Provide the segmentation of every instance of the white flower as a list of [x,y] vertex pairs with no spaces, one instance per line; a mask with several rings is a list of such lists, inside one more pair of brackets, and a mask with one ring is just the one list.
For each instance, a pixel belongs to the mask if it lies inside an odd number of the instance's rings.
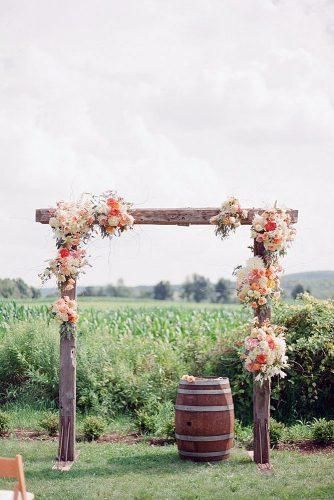
[[110,226],[114,226],[117,227],[119,223],[119,217],[115,216],[112,216],[108,218],[108,223]]
[[248,271],[255,269],[263,269],[265,266],[264,262],[262,258],[258,256],[251,257],[253,258],[248,259],[245,266]]

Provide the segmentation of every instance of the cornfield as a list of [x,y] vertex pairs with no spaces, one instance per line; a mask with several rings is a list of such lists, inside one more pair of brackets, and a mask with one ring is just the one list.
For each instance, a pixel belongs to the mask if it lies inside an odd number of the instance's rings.
[[[130,334],[155,339],[163,339],[171,343],[177,338],[186,336],[206,337],[215,340],[224,333],[239,326],[245,322],[246,314],[242,309],[206,308],[184,308],[178,305],[169,307],[127,307],[120,309],[100,310],[94,307],[89,308],[85,307],[81,309],[78,330],[79,336],[82,332],[86,334],[103,331],[115,337],[120,337],[125,334]],[[7,330],[13,323],[38,319],[49,322],[51,318],[49,306],[45,304],[27,305],[10,302],[2,302],[0,306],[0,330]]]

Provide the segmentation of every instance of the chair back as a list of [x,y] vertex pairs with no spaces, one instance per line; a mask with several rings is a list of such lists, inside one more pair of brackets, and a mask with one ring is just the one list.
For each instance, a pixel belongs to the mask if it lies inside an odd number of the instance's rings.
[[22,456],[17,454],[15,458],[0,458],[0,477],[9,478],[14,478],[18,480],[18,482],[14,489],[14,500],[19,500],[19,493],[21,493],[20,499],[27,500],[27,494],[24,475],[23,466]]

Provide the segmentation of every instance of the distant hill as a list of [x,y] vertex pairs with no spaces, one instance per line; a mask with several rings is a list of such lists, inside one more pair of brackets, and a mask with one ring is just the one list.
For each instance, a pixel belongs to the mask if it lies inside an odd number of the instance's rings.
[[[314,297],[323,299],[330,298],[334,298],[334,271],[311,271],[309,272],[296,273],[284,275],[281,281],[281,286],[285,292],[287,298],[291,298],[291,293],[294,287],[299,284],[303,286],[304,289],[308,289]],[[153,285],[137,285],[139,286],[129,287],[134,298],[142,296],[146,293],[144,292],[150,293],[153,289]],[[57,296],[57,288],[41,288],[41,295],[44,297],[50,295]],[[181,285],[171,285],[173,290],[177,295],[181,290]],[[79,286],[78,289],[78,295],[83,291],[85,287]]]
[[304,289],[308,289],[314,297],[323,299],[328,298],[334,298],[334,271],[310,271],[312,272],[307,272],[288,274],[283,277],[281,281],[281,285],[286,294],[289,298],[293,289],[298,284],[302,285]]

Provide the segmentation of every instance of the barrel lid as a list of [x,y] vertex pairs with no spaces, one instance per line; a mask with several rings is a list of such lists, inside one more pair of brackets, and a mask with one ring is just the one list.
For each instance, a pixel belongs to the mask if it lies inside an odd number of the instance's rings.
[[193,382],[189,382],[186,380],[181,379],[179,384],[194,385],[210,385],[225,384],[229,383],[229,379],[225,377],[195,377],[195,381]]

